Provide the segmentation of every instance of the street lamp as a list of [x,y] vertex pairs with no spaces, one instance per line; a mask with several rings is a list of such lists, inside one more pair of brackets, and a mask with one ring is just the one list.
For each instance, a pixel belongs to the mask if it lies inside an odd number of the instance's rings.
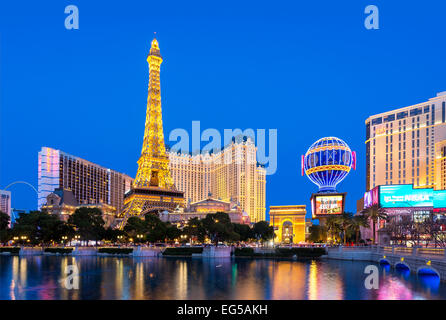
[[142,242],[144,235],[140,234],[139,234],[136,236],[139,242]]

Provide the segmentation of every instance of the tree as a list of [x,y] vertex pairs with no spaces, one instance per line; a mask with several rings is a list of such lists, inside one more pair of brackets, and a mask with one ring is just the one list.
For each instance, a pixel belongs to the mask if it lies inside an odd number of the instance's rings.
[[195,241],[202,242],[206,241],[205,240],[206,234],[206,230],[201,220],[196,217],[189,219],[187,226],[186,225],[183,229],[183,233],[187,235],[191,239]]
[[335,216],[330,216],[326,219],[325,224],[325,226],[327,231],[327,235],[331,235],[332,241],[335,242],[336,242],[336,240],[339,236],[340,232],[342,231],[342,227],[341,227],[339,218]]
[[382,208],[377,204],[373,204],[373,205],[363,210],[361,213],[365,215],[372,221],[373,233],[373,244],[377,243],[376,242],[375,236],[376,232],[376,223],[381,219],[387,220],[387,215],[384,209]]
[[368,217],[362,214],[357,214],[353,216],[350,226],[355,235],[355,243],[357,244],[359,243],[360,227],[367,228],[369,227]]
[[147,240],[150,242],[164,241],[167,237],[167,224],[161,221],[159,217],[155,214],[149,214],[151,213],[147,214],[146,213],[144,220],[147,226]]
[[206,231],[206,234],[210,237],[211,241],[217,244],[222,241],[234,241],[236,237],[234,233],[233,226],[231,222],[228,214],[224,212],[218,212],[214,214],[209,214],[202,220],[203,226]]
[[31,211],[29,214],[21,213],[12,230],[12,235],[19,237],[26,237],[27,241],[32,244],[56,242],[60,242],[63,236],[69,236],[73,234],[73,229],[55,215],[51,215],[45,211]]
[[113,242],[117,242],[118,238],[118,236],[122,236],[126,233],[124,231],[117,229],[113,229],[110,227],[106,229],[105,228],[104,237],[103,235],[104,240],[107,240]]
[[260,221],[256,223],[255,223],[252,231],[253,231],[254,236],[257,240],[266,241],[273,239],[274,239],[275,235],[274,228],[271,226],[269,226],[269,223],[265,221]]
[[1,211],[0,212],[0,231],[3,231],[8,230],[9,226],[10,219],[9,215]]
[[147,234],[149,230],[147,221],[142,219],[138,217],[133,216],[133,217],[128,218],[126,225],[124,226],[124,230],[127,235],[131,238],[136,238],[138,234],[139,235],[143,235]]
[[82,240],[95,240],[97,241],[102,239],[104,235],[105,231],[104,227],[105,223],[102,217],[102,212],[100,209],[96,208],[81,207],[81,208],[76,209],[74,213],[69,217],[68,223],[74,226],[79,234]]
[[254,238],[254,236],[252,230],[249,226],[250,225],[243,224],[233,223],[233,231],[239,235],[239,241],[247,241],[250,239]]
[[178,229],[177,226],[170,223],[167,223],[166,226],[166,238],[171,241],[172,241],[178,238],[181,234],[181,230]]
[[422,222],[422,226],[423,234],[428,236],[426,245],[428,245],[428,242],[433,241],[436,248],[438,246],[443,248],[446,247],[446,242],[445,223],[445,219],[440,216],[442,218],[439,218],[431,214],[428,219],[427,219]]
[[322,242],[326,242],[327,238],[327,231],[326,227],[319,225],[313,225],[309,227],[310,235],[308,239],[311,242],[315,243]]
[[345,246],[347,240],[347,236],[348,232],[352,225],[353,214],[349,212],[344,212],[339,216],[337,217],[339,226],[341,228],[343,236],[343,242]]
[[9,225],[10,219],[9,215],[1,211],[0,212],[0,242],[3,243],[8,241],[10,237],[9,236]]

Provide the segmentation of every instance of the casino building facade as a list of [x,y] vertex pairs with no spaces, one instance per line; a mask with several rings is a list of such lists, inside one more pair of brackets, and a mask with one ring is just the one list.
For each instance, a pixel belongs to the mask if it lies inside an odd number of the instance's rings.
[[425,102],[410,106],[389,111],[371,116],[366,120],[366,192],[380,185],[411,184],[416,188],[432,188],[436,190],[446,189],[446,91]]
[[115,208],[116,212],[120,212],[123,207],[124,193],[129,190],[133,179],[125,174],[106,168],[91,162],[56,149],[43,147],[38,154],[38,207],[39,209],[47,203],[47,197],[57,189],[67,190],[71,190],[78,204],[94,204],[103,203],[111,206]]
[[209,192],[215,198],[223,201],[239,203],[242,210],[248,213],[251,222],[265,221],[266,181],[266,169],[257,163],[256,153],[257,149],[253,141],[248,137],[237,137],[219,152],[193,155],[173,152],[168,152],[169,162],[169,167],[174,183],[178,190],[183,191],[187,203],[200,201],[207,198]]
[[[404,184],[406,185],[385,185],[377,186],[371,190],[365,193],[363,200],[364,209],[368,208],[375,204],[381,207],[388,217],[388,221],[380,220],[377,224],[375,239],[378,239],[380,244],[390,244],[390,236],[385,234],[384,231],[387,223],[392,220],[399,219],[404,216],[409,217],[412,222],[423,222],[430,217],[444,225],[444,229],[446,232],[446,190],[436,190],[433,188],[416,188],[412,185]],[[372,239],[371,228],[361,230],[363,239]]]

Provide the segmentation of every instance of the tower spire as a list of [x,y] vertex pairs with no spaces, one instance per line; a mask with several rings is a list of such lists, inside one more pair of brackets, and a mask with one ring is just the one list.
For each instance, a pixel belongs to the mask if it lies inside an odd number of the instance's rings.
[[132,216],[138,216],[143,215],[149,212],[159,212],[167,210],[173,211],[177,206],[184,206],[184,193],[176,190],[169,168],[169,159],[166,153],[166,149],[164,141],[161,102],[160,77],[160,67],[163,60],[161,56],[158,42],[156,38],[151,41],[151,46],[147,60],[149,67],[149,78],[147,104],[144,137],[141,155],[138,161],[138,169],[137,174],[130,191],[125,195],[124,204],[124,209],[120,216],[117,226],[121,229],[125,226],[127,219]]
[[154,38],[151,44],[150,52],[147,58],[149,66],[149,79],[146,118],[143,145],[140,159],[138,161],[138,170],[134,185],[138,187],[147,187],[151,186],[172,189],[174,186],[168,166],[169,162],[166,152],[164,140],[161,103],[160,78],[160,67],[163,60],[161,57],[158,41]]

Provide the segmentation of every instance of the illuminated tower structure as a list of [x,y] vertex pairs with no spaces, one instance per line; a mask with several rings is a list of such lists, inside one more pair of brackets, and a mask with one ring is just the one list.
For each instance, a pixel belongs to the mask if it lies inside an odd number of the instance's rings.
[[152,40],[150,52],[147,58],[149,66],[149,80],[147,106],[144,137],[141,155],[138,161],[138,169],[137,174],[130,191],[125,195],[124,204],[124,209],[122,213],[118,224],[119,228],[123,228],[128,218],[132,216],[139,216],[151,212],[158,213],[165,210],[171,211],[180,206],[184,206],[184,197],[183,192],[176,190],[169,168],[169,159],[167,155],[164,140],[161,103],[160,78],[160,66],[163,60],[160,54],[160,49],[156,38]]

